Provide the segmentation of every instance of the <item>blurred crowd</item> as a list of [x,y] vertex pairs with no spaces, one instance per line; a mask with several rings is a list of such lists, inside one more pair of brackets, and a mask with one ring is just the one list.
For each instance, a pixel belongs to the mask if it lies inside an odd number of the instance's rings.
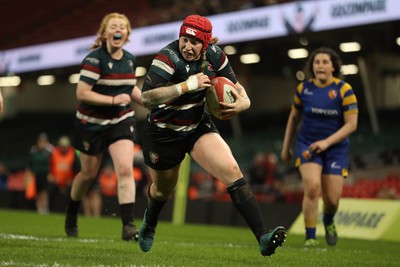
[[[81,37],[91,35],[98,26],[98,18],[109,12],[118,12],[126,14],[130,19],[133,28],[146,26],[182,20],[189,14],[196,14],[207,16],[253,8],[289,2],[293,2],[295,0],[238,0],[234,1],[214,0],[207,1],[203,0],[186,1],[178,0],[159,0],[139,1],[133,2],[129,0],[120,0],[111,4],[105,0],[91,0],[59,1],[45,0],[40,9],[35,12],[31,12],[32,8],[35,8],[35,1],[23,0],[17,2],[9,0],[3,0],[2,10],[0,8],[0,21],[6,22],[16,17],[20,18],[18,21],[0,29],[0,36],[4,36],[13,35],[16,31],[25,33],[10,40],[4,39],[4,42],[0,43],[0,50],[45,43]],[[49,18],[50,13],[52,19]]]
[[[245,176],[251,186],[256,198],[260,202],[287,202],[292,203],[301,201],[303,189],[302,184],[296,169],[288,166],[280,162],[278,157],[275,153],[267,151],[268,152],[259,152],[255,153],[250,167],[246,170],[244,170]],[[192,173],[192,178],[189,187],[189,198],[193,200],[202,199],[226,201],[231,201],[227,193],[223,184],[207,173],[203,171],[196,171]]]
[[213,0],[196,0],[188,2],[189,1],[175,0],[164,0],[158,1],[152,0],[147,2],[152,12],[141,17],[136,21],[135,26],[145,26],[181,20],[185,18],[187,14],[213,15],[242,10],[289,2],[293,2],[293,0],[239,0],[235,1]]
[[[0,191],[25,191],[25,198],[29,201],[33,201],[36,209],[39,214],[46,214],[57,209],[61,202],[65,207],[69,195],[73,179],[80,169],[79,154],[72,145],[69,137],[65,135],[59,137],[55,145],[51,143],[46,133],[40,133],[35,144],[31,148],[28,154],[26,164],[26,168],[15,173],[10,173],[4,163],[0,163]],[[101,216],[103,197],[117,197],[117,178],[111,160],[108,155],[103,161],[102,166],[97,178],[91,186],[82,202],[83,211],[84,215],[97,217]],[[145,194],[149,178],[148,174],[143,162],[143,154],[140,145],[135,144],[135,156],[133,168],[138,195]]]
[[[253,158],[252,164],[245,172],[245,176],[252,188],[258,202],[265,202],[269,203],[274,202],[301,203],[304,191],[303,184],[296,168],[287,166],[281,162],[276,154],[267,150],[266,152],[257,152]],[[347,179],[343,189],[342,196],[348,198],[363,198],[396,199],[400,199],[400,173],[388,173],[385,177],[372,179],[373,178],[360,178],[356,180]],[[227,193],[223,184],[207,173],[203,171],[194,171],[192,175],[189,187],[189,199],[194,200],[207,200],[230,201],[229,195]]]

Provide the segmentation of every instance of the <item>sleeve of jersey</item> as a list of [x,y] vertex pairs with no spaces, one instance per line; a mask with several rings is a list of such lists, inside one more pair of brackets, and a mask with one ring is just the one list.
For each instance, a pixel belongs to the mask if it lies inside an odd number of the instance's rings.
[[301,110],[302,110],[302,106],[301,95],[303,88],[303,83],[300,83],[297,87],[296,91],[293,98],[292,109]]
[[346,83],[341,87],[340,91],[342,98],[342,106],[344,115],[358,113],[358,106],[356,97],[351,87],[348,83]]
[[149,71],[151,71],[156,73],[160,76],[167,80],[171,80],[170,79],[175,72],[176,70],[176,62],[173,61],[169,56],[161,52],[157,54],[153,60]]
[[100,64],[100,60],[92,55],[90,54],[82,61],[80,71],[80,80],[92,85],[96,84],[100,76],[101,71]]
[[235,84],[237,83],[237,79],[235,74],[231,66],[228,58],[226,55],[219,46],[215,45],[210,45],[208,50],[207,51],[208,55],[208,59],[212,65],[216,67],[218,74],[218,76],[223,76],[227,78],[233,82]]
[[172,75],[176,72],[176,64],[172,61],[170,57],[162,53],[158,53],[153,60],[142,87],[142,92],[143,92],[162,86],[166,85],[171,79]]

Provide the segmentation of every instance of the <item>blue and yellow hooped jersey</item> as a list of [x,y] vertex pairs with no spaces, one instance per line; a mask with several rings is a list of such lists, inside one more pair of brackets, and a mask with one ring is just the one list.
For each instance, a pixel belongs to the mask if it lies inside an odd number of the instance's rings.
[[[354,113],[358,113],[357,99],[350,85],[344,81],[337,78],[333,78],[332,82],[327,85],[322,87],[316,80],[311,80],[305,81],[299,84],[295,93],[292,107],[303,112],[303,120],[298,135],[298,139],[304,142],[311,144],[312,142],[326,138],[342,127],[344,123],[344,115]],[[342,143],[348,143],[347,137]]]

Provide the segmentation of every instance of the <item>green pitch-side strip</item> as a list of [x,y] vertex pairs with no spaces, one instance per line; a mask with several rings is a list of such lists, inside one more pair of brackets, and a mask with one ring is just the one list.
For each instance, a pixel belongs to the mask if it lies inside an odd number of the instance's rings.
[[179,177],[175,193],[175,198],[173,210],[173,216],[172,223],[175,225],[183,225],[185,222],[186,212],[187,196],[189,180],[190,172],[190,166],[191,158],[187,153],[181,165],[179,173]]

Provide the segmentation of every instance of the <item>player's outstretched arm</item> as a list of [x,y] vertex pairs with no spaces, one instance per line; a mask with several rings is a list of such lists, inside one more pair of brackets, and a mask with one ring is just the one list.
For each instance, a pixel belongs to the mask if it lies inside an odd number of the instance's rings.
[[185,93],[199,89],[203,89],[210,86],[210,80],[208,76],[202,73],[197,73],[199,74],[191,75],[186,81],[168,86],[163,86],[159,87],[143,92],[142,93],[141,98],[144,106],[149,107],[165,103]]

